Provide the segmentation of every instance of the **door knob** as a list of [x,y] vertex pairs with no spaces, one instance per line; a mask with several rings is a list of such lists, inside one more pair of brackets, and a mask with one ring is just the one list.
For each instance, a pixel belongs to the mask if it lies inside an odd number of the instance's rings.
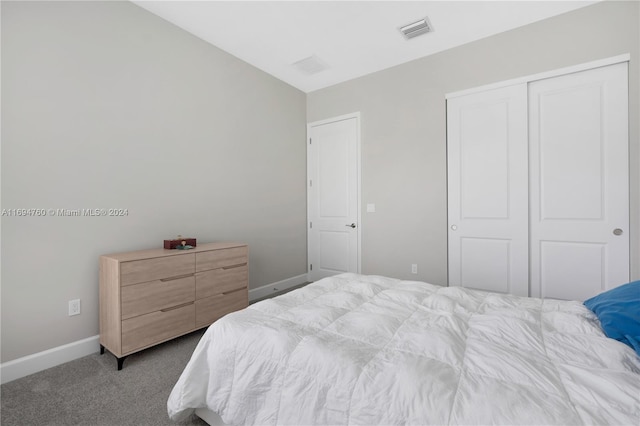
[[353,228],[356,228],[356,224],[354,223],[349,224],[345,225],[345,226]]
[[456,229],[457,231],[457,225],[453,224],[455,225],[451,225],[451,230],[455,231]]
[[613,230],[613,234],[617,236],[621,235],[623,234],[623,230],[619,228],[617,228]]

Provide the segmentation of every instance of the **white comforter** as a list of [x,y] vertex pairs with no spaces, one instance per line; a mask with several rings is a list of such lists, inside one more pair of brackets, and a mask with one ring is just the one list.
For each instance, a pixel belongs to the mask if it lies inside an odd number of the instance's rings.
[[580,303],[517,297],[375,276],[345,274],[316,282],[277,298],[263,301],[218,320],[206,332],[167,401],[170,418],[180,421],[201,406],[217,412],[226,424],[357,425],[401,424],[640,424],[640,359],[630,347],[605,337],[595,316]]

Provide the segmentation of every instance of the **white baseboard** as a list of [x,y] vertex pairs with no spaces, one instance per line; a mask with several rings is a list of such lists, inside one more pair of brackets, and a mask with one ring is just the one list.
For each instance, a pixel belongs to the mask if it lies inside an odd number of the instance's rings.
[[291,278],[249,290],[249,301],[253,301],[270,295],[274,293],[282,291],[308,282],[308,278],[307,274],[302,274]]
[[[99,351],[99,335],[90,337],[61,346],[0,364],[0,383],[6,383],[79,358],[90,355]],[[249,290],[249,300],[251,301],[265,297],[273,293],[285,290],[307,282],[307,274],[297,276],[254,289]]]
[[99,336],[97,335],[84,339],[14,360],[0,364],[0,382],[3,384],[76,359],[95,353],[99,351]]

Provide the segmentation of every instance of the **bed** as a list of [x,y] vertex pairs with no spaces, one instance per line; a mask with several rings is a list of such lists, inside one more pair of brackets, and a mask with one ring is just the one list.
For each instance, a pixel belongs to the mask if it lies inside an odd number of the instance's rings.
[[631,346],[605,336],[598,317],[580,302],[527,298],[376,276],[342,274],[316,282],[278,297],[259,302],[216,321],[205,333],[166,402],[170,418],[177,422],[195,413],[209,422],[225,424],[364,425],[395,424],[595,424],[638,425],[640,421],[640,358]]

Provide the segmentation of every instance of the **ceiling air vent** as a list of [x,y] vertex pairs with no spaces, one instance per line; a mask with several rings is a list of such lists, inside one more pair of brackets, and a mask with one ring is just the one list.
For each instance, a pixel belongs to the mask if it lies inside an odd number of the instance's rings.
[[294,63],[291,65],[299,71],[305,74],[310,75],[316,74],[323,71],[327,69],[328,67],[322,60],[315,55],[305,58]]
[[404,26],[399,29],[400,31],[406,39],[411,39],[420,35],[428,33],[434,31],[427,17],[418,21]]

